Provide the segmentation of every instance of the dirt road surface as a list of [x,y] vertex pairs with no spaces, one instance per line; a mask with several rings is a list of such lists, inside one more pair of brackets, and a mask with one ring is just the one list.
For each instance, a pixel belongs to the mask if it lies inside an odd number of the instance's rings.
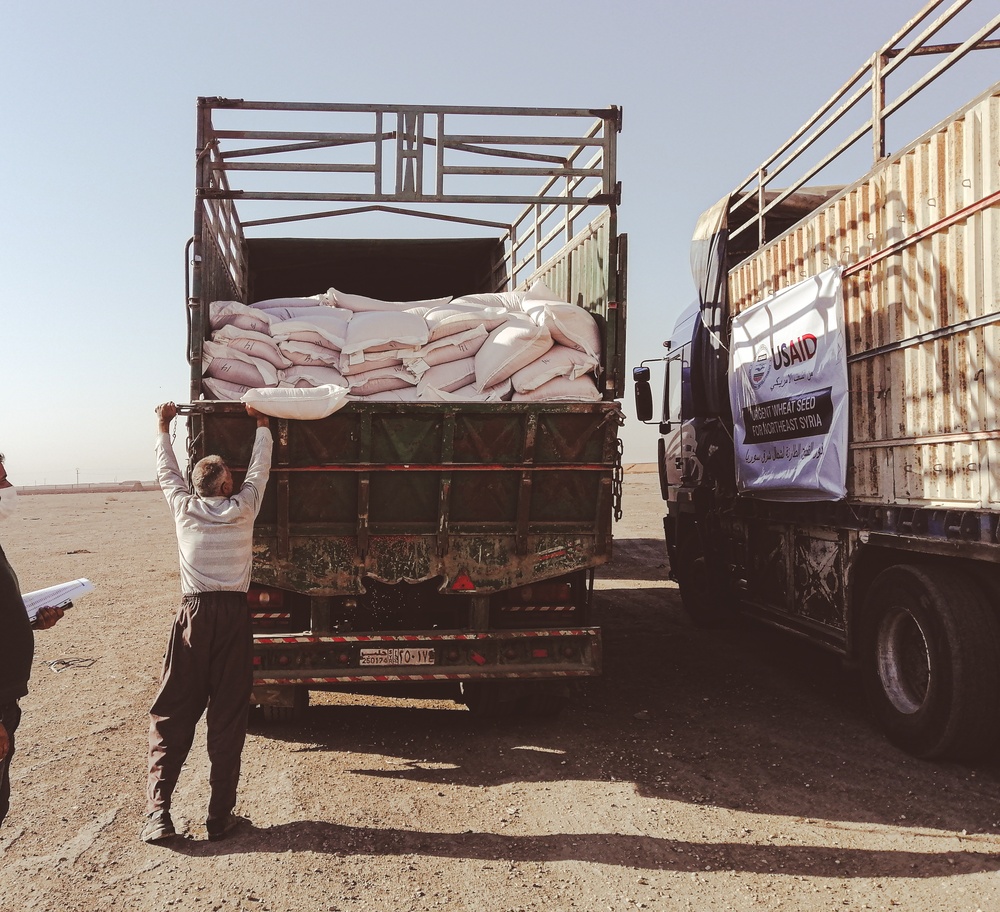
[[54,629],[37,633],[36,657],[14,764],[12,811],[0,833],[0,906],[4,911],[321,912],[456,910],[875,910],[1000,910],[1000,766],[917,762],[888,745],[868,721],[859,692],[834,658],[752,625],[713,632],[693,629],[681,614],[677,589],[667,579],[655,475],[627,475],[623,520],[616,528],[615,561],[600,574],[598,604],[605,645],[605,674],[585,685],[577,701],[557,720],[484,724],[453,702],[315,694],[305,723],[274,727],[252,712],[238,810],[252,822],[227,842],[208,843],[203,829],[207,795],[204,731],[201,727],[174,802],[175,819],[186,835],[160,847],[140,843],[148,713],[179,589],[173,528],[157,492],[22,497],[18,514],[0,527],[0,539],[26,590],[85,575],[97,585]]

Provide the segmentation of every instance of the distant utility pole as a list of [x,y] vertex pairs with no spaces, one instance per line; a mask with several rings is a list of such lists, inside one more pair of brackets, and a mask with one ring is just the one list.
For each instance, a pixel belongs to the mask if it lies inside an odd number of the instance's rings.
[[76,485],[79,486],[79,473],[80,471],[78,467],[76,470]]

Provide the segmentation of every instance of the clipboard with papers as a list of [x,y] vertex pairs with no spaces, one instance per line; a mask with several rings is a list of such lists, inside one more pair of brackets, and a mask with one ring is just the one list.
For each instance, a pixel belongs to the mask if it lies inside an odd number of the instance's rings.
[[70,605],[73,600],[94,590],[94,585],[87,578],[80,578],[72,581],[33,591],[22,595],[29,621],[35,623],[40,608],[49,607],[60,607],[64,608]]

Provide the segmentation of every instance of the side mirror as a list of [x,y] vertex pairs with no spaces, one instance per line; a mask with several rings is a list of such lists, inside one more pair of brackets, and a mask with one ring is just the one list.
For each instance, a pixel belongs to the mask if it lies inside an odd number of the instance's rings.
[[633,369],[633,380],[635,384],[634,391],[636,414],[639,421],[646,422],[651,420],[653,411],[650,383],[650,371],[648,367],[642,366]]

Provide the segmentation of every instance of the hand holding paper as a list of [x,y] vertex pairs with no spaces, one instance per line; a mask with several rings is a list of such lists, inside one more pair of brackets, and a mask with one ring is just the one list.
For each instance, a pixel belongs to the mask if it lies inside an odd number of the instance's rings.
[[43,608],[49,607],[56,608],[68,608],[74,599],[93,591],[94,586],[87,578],[81,578],[76,580],[23,594],[23,598],[29,620],[33,624],[37,622],[39,611]]

